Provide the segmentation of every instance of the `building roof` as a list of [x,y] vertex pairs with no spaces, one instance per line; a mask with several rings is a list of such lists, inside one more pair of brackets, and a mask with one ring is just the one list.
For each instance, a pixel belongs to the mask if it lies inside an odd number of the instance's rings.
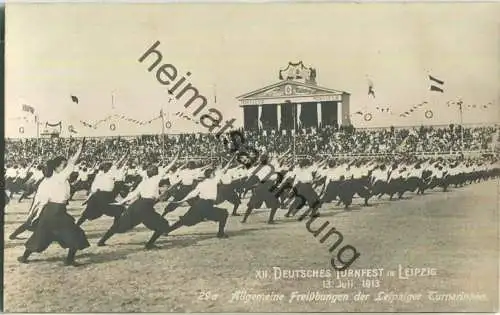
[[351,95],[346,92],[323,87],[317,85],[300,82],[293,80],[281,80],[281,81],[253,91],[244,94],[237,97],[238,100],[256,99],[260,99],[282,97],[301,97],[311,95],[317,96],[322,95]]

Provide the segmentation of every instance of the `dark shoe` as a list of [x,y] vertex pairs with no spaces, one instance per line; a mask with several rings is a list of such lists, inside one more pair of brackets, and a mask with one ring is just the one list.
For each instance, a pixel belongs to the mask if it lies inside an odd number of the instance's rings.
[[232,213],[232,216],[241,216],[241,214],[237,213]]
[[275,224],[277,223],[273,220],[270,220],[266,223],[269,224]]
[[65,267],[66,266],[78,267],[82,265],[82,264],[75,262],[77,261],[71,260],[65,260],[64,263]]
[[217,233],[217,237],[220,238],[228,238],[228,235],[224,233]]
[[17,238],[17,236],[15,235],[10,235],[9,238],[11,240],[16,240]]
[[145,247],[146,250],[155,250],[160,248],[154,244],[146,244]]
[[105,242],[101,241],[100,240],[97,244],[98,247],[102,247],[106,246]]
[[26,264],[27,262],[28,264],[28,259],[26,257],[22,256],[21,256],[17,258],[18,262]]

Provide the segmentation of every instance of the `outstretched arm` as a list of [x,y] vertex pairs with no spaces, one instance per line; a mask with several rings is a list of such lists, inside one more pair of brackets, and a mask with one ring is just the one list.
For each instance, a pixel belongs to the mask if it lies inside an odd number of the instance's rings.
[[232,157],[222,170],[222,174],[225,174],[229,168],[231,164],[234,160],[236,158],[236,154],[235,153]]
[[115,164],[117,168],[121,168],[123,163],[127,157],[129,152],[127,151],[120,159],[116,164]]
[[166,168],[165,168],[161,171],[160,176],[163,177],[170,171],[177,161],[180,155],[180,150],[175,157],[172,161],[172,162],[168,164]]
[[281,155],[277,157],[277,160],[280,161],[291,151],[291,148],[290,148]]
[[83,138],[83,139],[75,154],[71,157],[68,159],[68,163],[66,167],[60,174],[66,178],[68,178],[75,168],[75,165],[80,156],[84,146],[85,140],[85,138]]
[[83,149],[85,143],[85,139],[84,137],[78,148],[76,152],[73,156],[68,159],[68,164],[72,165],[74,166],[79,158]]
[[119,202],[111,203],[113,205],[123,205],[141,196],[139,192],[141,185],[143,182],[141,182],[136,188],[136,189],[128,194],[123,200]]

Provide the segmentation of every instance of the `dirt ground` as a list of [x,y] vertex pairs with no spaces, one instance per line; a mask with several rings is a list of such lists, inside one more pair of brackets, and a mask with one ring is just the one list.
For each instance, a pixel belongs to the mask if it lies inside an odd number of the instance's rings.
[[[321,243],[306,228],[305,223],[283,217],[284,211],[279,212],[277,225],[266,225],[267,210],[257,211],[245,225],[239,222],[242,217],[231,217],[227,227],[228,239],[215,239],[217,225],[207,222],[192,227],[180,229],[158,241],[160,249],[146,252],[142,247],[152,233],[142,226],[129,233],[114,236],[107,247],[96,247],[96,242],[113,221],[109,218],[101,218],[83,225],[92,246],[78,254],[77,258],[83,267],[63,267],[62,260],[67,252],[55,244],[42,254],[33,255],[30,264],[20,265],[15,258],[22,254],[24,240],[5,241],[4,311],[9,312],[304,312],[402,312],[407,311],[430,312],[455,312],[459,311],[492,312],[498,310],[498,183],[494,180],[448,191],[431,191],[424,196],[409,195],[407,199],[390,202],[385,199],[373,201],[374,207],[361,207],[358,199],[349,213],[331,205],[322,208],[322,216],[311,225],[316,229],[326,221],[344,236],[341,245],[331,254],[328,249],[335,239]],[[350,276],[345,288],[328,288],[327,278],[278,279],[274,269],[332,270],[329,259],[336,258],[339,248],[350,244],[361,254],[349,269],[366,273],[368,269],[383,268],[383,276]],[[29,204],[29,200],[20,204],[14,201],[6,208],[5,231],[7,236],[24,221]],[[435,274],[401,279],[397,270],[408,267],[435,268]],[[77,218],[81,212],[83,195],[69,205],[70,213]],[[297,294],[305,294],[309,291],[321,293],[324,299],[308,301],[297,298]],[[416,300],[390,300],[391,294],[412,295]],[[471,300],[435,300],[439,297],[451,299],[449,294],[458,294]],[[170,214],[168,218],[173,222],[187,209],[181,208]],[[255,294],[273,294],[273,300],[259,300]],[[336,286],[336,276],[332,273],[331,284]],[[258,271],[268,275],[259,280]],[[364,300],[359,299],[360,292],[366,295]],[[28,231],[20,237],[30,236]]]

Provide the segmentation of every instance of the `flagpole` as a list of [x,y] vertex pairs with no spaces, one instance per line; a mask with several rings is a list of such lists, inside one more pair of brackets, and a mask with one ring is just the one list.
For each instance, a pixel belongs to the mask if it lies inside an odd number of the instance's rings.
[[296,163],[296,135],[297,131],[296,128],[297,122],[296,118],[297,104],[294,104],[293,110],[294,122],[294,126],[293,143],[293,160],[294,166]]
[[37,152],[38,156],[40,152],[39,139],[39,121],[38,114],[36,114],[35,116],[36,130],[36,134],[37,132],[36,137]]
[[161,117],[162,125],[162,138],[161,142],[162,146],[162,158],[164,161],[165,157],[165,125],[164,116],[163,107],[162,105],[160,113]]
[[464,151],[464,133],[463,116],[463,106],[462,108],[463,103],[461,100],[458,102],[460,114],[461,133],[461,148],[462,154]]
[[[214,100],[214,104],[217,104],[217,91],[216,84],[213,85]],[[210,153],[210,161],[212,164],[213,160],[213,146],[211,146],[210,149],[211,150]]]

